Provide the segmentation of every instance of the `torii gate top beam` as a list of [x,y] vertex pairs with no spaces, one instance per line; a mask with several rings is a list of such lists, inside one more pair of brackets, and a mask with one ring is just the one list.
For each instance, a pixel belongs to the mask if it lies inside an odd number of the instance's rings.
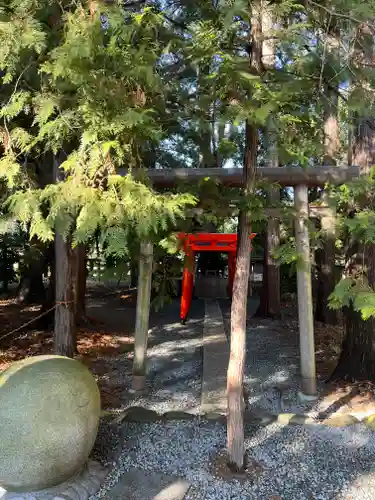
[[[286,167],[262,167],[257,169],[256,173],[258,180],[264,180],[271,184],[275,183],[284,186],[290,186],[305,185],[309,187],[324,187],[327,183],[338,185],[346,183],[359,177],[360,173],[360,168],[356,166],[322,166],[305,168],[288,166]],[[136,179],[140,173],[146,174],[150,179],[155,188],[172,188],[179,182],[190,182],[195,183],[206,178],[216,179],[224,185],[231,187],[241,187],[243,184],[243,168],[178,168],[174,169],[153,169],[141,170],[139,174],[136,169],[132,171]],[[128,172],[128,169],[119,169],[118,173],[125,176]]]
[[[237,252],[237,233],[180,233],[179,236],[180,240],[184,243],[185,252],[189,252],[216,251],[224,253],[229,252]],[[257,233],[252,233],[249,237],[250,239],[254,239]]]

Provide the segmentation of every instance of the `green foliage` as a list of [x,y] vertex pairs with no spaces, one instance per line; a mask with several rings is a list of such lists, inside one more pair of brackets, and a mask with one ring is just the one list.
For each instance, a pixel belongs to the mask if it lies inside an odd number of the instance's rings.
[[295,242],[295,237],[291,237],[281,245],[279,247],[274,253],[272,257],[281,262],[280,263],[289,265],[294,263],[295,264],[298,258]]
[[11,189],[15,187],[17,178],[19,175],[21,166],[17,161],[16,157],[11,153],[10,153],[3,156],[0,160],[0,178],[6,181],[9,188]]
[[164,251],[160,247],[155,249],[153,278],[152,283],[152,307],[156,310],[158,310],[171,301],[172,297],[175,297],[179,293],[178,285],[181,279],[183,267],[183,259],[182,255],[172,255]]
[[371,168],[369,175],[363,175],[360,179],[342,186],[336,191],[336,197],[340,214],[340,222],[341,238],[345,243],[347,248],[345,276],[340,280],[330,298],[330,308],[337,309],[351,305],[357,311],[361,313],[363,321],[375,316],[375,290],[369,271],[373,264],[370,249],[375,243],[375,233],[374,229],[375,217],[375,169]]
[[[107,257],[134,257],[136,244],[143,238],[151,238],[160,247],[160,261],[172,270],[180,246],[171,233],[197,230],[210,223],[221,229],[242,209],[250,212],[254,231],[264,231],[266,220],[267,192],[272,186],[258,185],[253,196],[246,198],[236,190],[223,187],[212,179],[206,179],[197,185],[182,185],[170,192],[156,193],[139,171],[145,167],[212,166],[240,166],[243,161],[245,120],[260,130],[258,163],[265,166],[268,162],[266,129],[272,116],[273,140],[281,164],[305,166],[323,161],[324,150],[323,123],[327,88],[339,95],[341,130],[348,131],[351,115],[374,116],[374,70],[358,63],[358,26],[368,19],[371,5],[335,0],[328,6],[284,0],[269,5],[278,21],[264,37],[275,42],[277,65],[250,72],[248,48],[250,25],[257,4],[242,0],[228,1],[180,0],[152,1],[129,6],[126,2],[31,0],[0,2],[0,64],[2,84],[0,95],[0,171],[2,214],[1,225],[7,229],[15,218],[30,236],[48,243],[57,231],[72,239],[74,245],[97,241]],[[346,245],[349,239],[361,245],[375,244],[374,173],[368,177],[342,187],[335,193],[340,215],[338,241]],[[333,300],[337,306],[352,301],[368,316],[371,288],[367,288],[365,268],[345,293],[339,291]],[[295,270],[298,260],[291,234],[293,209],[283,200],[282,229],[287,234],[275,257]],[[162,295],[168,288],[159,268],[155,286]],[[119,175],[122,166],[130,170],[126,178]],[[317,232],[311,246],[320,245]]]
[[[186,208],[195,205],[196,198],[188,193],[158,194],[145,184],[134,180],[131,174],[124,177],[116,174],[119,167],[142,168],[145,151],[160,140],[163,133],[159,114],[164,102],[164,89],[157,65],[165,47],[160,37],[165,19],[152,8],[145,8],[140,12],[131,12],[118,4],[97,3],[98,11],[90,13],[84,2],[67,3],[59,7],[56,2],[24,1],[22,9],[16,2],[9,5],[2,16],[0,67],[4,72],[4,86],[1,98],[0,118],[5,123],[1,135],[5,153],[0,160],[0,178],[6,182],[11,194],[5,202],[6,218],[17,218],[29,235],[46,243],[52,240],[56,230],[66,237],[72,237],[73,245],[90,242],[99,234],[99,240],[106,254],[121,258],[128,254],[129,237],[153,237],[174,228],[185,215]],[[53,165],[60,162],[58,183],[52,183]],[[41,172],[36,170],[36,163],[25,158],[45,158]]]
[[[61,183],[50,185],[43,190],[28,190],[24,192],[17,192],[8,199],[9,212],[20,220],[24,228],[30,227],[30,236],[36,236],[42,241],[47,242],[53,239],[55,229],[66,237],[71,234],[74,246],[88,243],[99,230],[101,242],[107,255],[113,254],[119,258],[127,255],[128,238],[130,229],[134,228],[139,239],[151,236],[175,226],[179,218],[185,217],[185,207],[195,205],[195,198],[188,193],[177,195],[156,195],[150,188],[134,180],[130,175],[122,177],[116,175],[108,177],[108,188],[103,191],[93,187],[83,187],[72,177]],[[45,206],[48,206],[48,214],[45,218],[43,214]]]
[[355,311],[360,312],[363,320],[365,321],[371,318],[375,317],[375,293],[374,289],[361,279],[355,279],[351,277],[347,277],[342,279],[336,286],[334,291],[330,297],[330,307],[333,309],[339,309],[352,305]]

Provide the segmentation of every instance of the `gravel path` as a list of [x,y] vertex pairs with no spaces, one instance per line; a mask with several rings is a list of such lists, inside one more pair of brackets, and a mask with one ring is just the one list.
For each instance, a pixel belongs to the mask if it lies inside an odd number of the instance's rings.
[[[189,321],[186,325],[182,325],[179,320],[179,302],[175,301],[160,312],[152,312],[150,320],[151,333],[149,337],[147,386],[148,390],[147,395],[143,396],[131,395],[127,389],[131,387],[132,371],[132,358],[127,359],[122,355],[115,356],[109,355],[102,356],[101,363],[106,365],[108,373],[96,378],[110,377],[109,383],[116,388],[121,387],[121,399],[123,404],[115,409],[120,413],[130,406],[139,406],[162,414],[168,411],[188,411],[194,414],[199,412],[201,392],[202,374],[204,300],[194,300],[191,308]],[[92,453],[92,458],[97,460],[111,468],[120,453],[124,435],[123,428],[112,424],[106,419],[101,419],[97,440]],[[111,301],[107,304],[105,300],[99,303],[98,310],[102,312],[105,307],[107,312],[106,317],[115,317],[129,332],[134,328],[134,319],[129,315],[129,311],[117,309],[113,314],[108,313]]]
[[225,442],[225,428],[219,424],[192,422],[171,422],[164,424],[125,424],[124,434],[133,438],[125,446],[116,466],[110,474],[102,489],[92,500],[99,500],[117,482],[121,474],[133,467],[148,471],[157,471],[186,478],[192,485],[185,500],[265,499],[270,500],[343,500],[349,498],[353,500],[369,500],[375,498],[375,471],[374,466],[375,434],[360,424],[346,429],[330,429],[320,426],[291,427],[275,424],[264,427],[251,427],[247,428],[246,447],[249,455],[261,465],[261,474],[252,480],[240,481],[227,481],[212,476],[210,463]]
[[[361,423],[343,428],[334,428],[320,425],[288,426],[279,422],[263,426],[251,425],[246,428],[246,448],[248,456],[261,466],[260,474],[241,481],[229,481],[213,476],[212,462],[226,444],[226,431],[224,425],[197,419],[191,421],[175,421],[160,423],[138,424],[125,422],[119,427],[102,422],[95,453],[105,462],[113,467],[103,487],[92,500],[103,498],[117,482],[121,474],[135,467],[148,472],[161,472],[184,478],[192,484],[185,500],[366,500],[375,499],[375,433]],[[137,399],[136,403],[161,412],[175,404],[177,409],[193,408],[199,404],[201,376],[201,333],[203,313],[198,300],[190,321],[185,327],[160,315],[160,325],[154,324],[155,340],[151,342],[151,398]],[[248,329],[247,358],[245,381],[250,393],[249,403],[250,409],[262,409],[274,412],[313,412],[316,405],[302,404],[297,400],[299,363],[298,337],[278,328],[276,321],[272,329],[266,324],[250,325]],[[224,320],[228,329],[228,311],[223,304]],[[115,452],[108,453],[109,443]]]
[[[317,403],[311,402],[302,403],[298,396],[300,385],[300,357],[298,332],[287,332],[278,321],[264,320],[255,324],[251,320],[247,330],[247,349],[244,382],[249,393],[248,406],[249,410],[260,409],[275,413],[305,413],[313,417],[317,415]],[[225,328],[228,335],[230,330],[230,310],[228,301],[221,301]],[[249,318],[256,309],[257,300],[249,300]],[[323,386],[318,382],[318,390]]]
[[148,359],[148,371],[147,378],[148,392],[145,397],[134,397],[131,401],[131,405],[136,405],[162,413],[169,411],[188,411],[192,413],[199,413],[202,377],[203,328],[204,312],[204,300],[195,300],[192,304],[188,322],[183,326],[179,320],[179,302],[175,301],[161,312],[153,315],[151,324],[152,332],[149,338]]
[[[117,394],[120,402],[115,409],[121,411],[131,406],[139,406],[162,413],[169,411],[189,411],[195,414],[199,411],[202,369],[204,300],[193,300],[188,323],[182,326],[179,319],[179,301],[175,300],[161,311],[151,313],[150,322],[151,332],[149,336],[147,368],[147,395],[143,397],[130,394],[128,390],[132,383],[132,372],[133,356],[121,353],[97,356],[96,363],[101,371],[96,375],[99,383],[105,381],[107,386]],[[121,330],[128,332],[134,332],[134,318],[135,310],[126,309],[112,299],[103,298],[90,303],[88,308],[92,316],[105,320],[108,327],[118,335],[122,335]]]

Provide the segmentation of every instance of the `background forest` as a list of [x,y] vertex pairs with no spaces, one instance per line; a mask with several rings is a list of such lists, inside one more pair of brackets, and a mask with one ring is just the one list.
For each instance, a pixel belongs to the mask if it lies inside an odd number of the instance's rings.
[[[372,1],[341,0],[323,1],[262,0],[92,1],[15,0],[0,2],[0,67],[2,83],[0,94],[1,188],[0,280],[5,294],[11,283],[17,283],[17,301],[40,304],[44,323],[54,320],[55,352],[72,356],[75,351],[75,326],[85,321],[85,293],[88,258],[99,258],[117,280],[126,275],[136,285],[140,241],[147,239],[155,243],[154,304],[159,307],[176,292],[175,283],[181,273],[182,262],[175,234],[180,231],[236,231],[239,219],[245,232],[251,229],[259,234],[254,248],[264,254],[264,281],[259,314],[274,317],[280,315],[279,298],[271,293],[280,283],[283,290],[296,292],[290,278],[298,265],[293,228],[293,192],[276,185],[254,184],[254,174],[243,190],[228,188],[208,177],[198,184],[181,183],[173,189],[157,193],[147,178],[146,169],[197,167],[218,169],[240,167],[253,174],[258,168],[284,166],[359,165],[362,177],[353,183],[309,191],[310,202],[327,205],[327,216],[311,220],[312,250],[315,278],[315,319],[334,326],[343,315],[345,338],[341,356],[333,378],[375,381],[375,353],[372,345],[375,332],[375,187],[374,30]],[[280,208],[281,217],[267,218],[265,208]]]

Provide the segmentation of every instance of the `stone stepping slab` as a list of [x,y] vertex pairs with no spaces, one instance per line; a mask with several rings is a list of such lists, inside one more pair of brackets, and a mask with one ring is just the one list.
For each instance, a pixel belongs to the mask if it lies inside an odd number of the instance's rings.
[[186,480],[176,477],[160,473],[150,473],[136,468],[132,468],[121,475],[119,482],[103,496],[104,500],[183,500],[188,492],[190,485]]
[[[375,430],[375,414],[367,417],[361,420],[352,415],[333,416],[326,419],[316,419],[306,414],[284,413],[272,413],[265,410],[250,410],[244,412],[244,419],[247,424],[266,425],[276,422],[289,425],[322,425],[332,427],[344,427],[356,424],[361,423],[374,430]],[[130,407],[122,413],[112,413],[113,423],[120,424],[124,422],[145,423],[185,420],[192,420],[201,418],[226,424],[226,416],[219,412],[207,412],[198,416],[188,412],[180,411],[172,411],[160,414],[152,410],[147,409],[140,406]],[[109,413],[104,417],[110,417]]]
[[209,412],[226,413],[227,408],[226,387],[227,370],[229,358],[229,346],[225,332],[223,318],[219,303],[215,300],[205,299],[205,311],[203,341],[203,373],[202,384],[201,407],[201,413],[204,414]]

